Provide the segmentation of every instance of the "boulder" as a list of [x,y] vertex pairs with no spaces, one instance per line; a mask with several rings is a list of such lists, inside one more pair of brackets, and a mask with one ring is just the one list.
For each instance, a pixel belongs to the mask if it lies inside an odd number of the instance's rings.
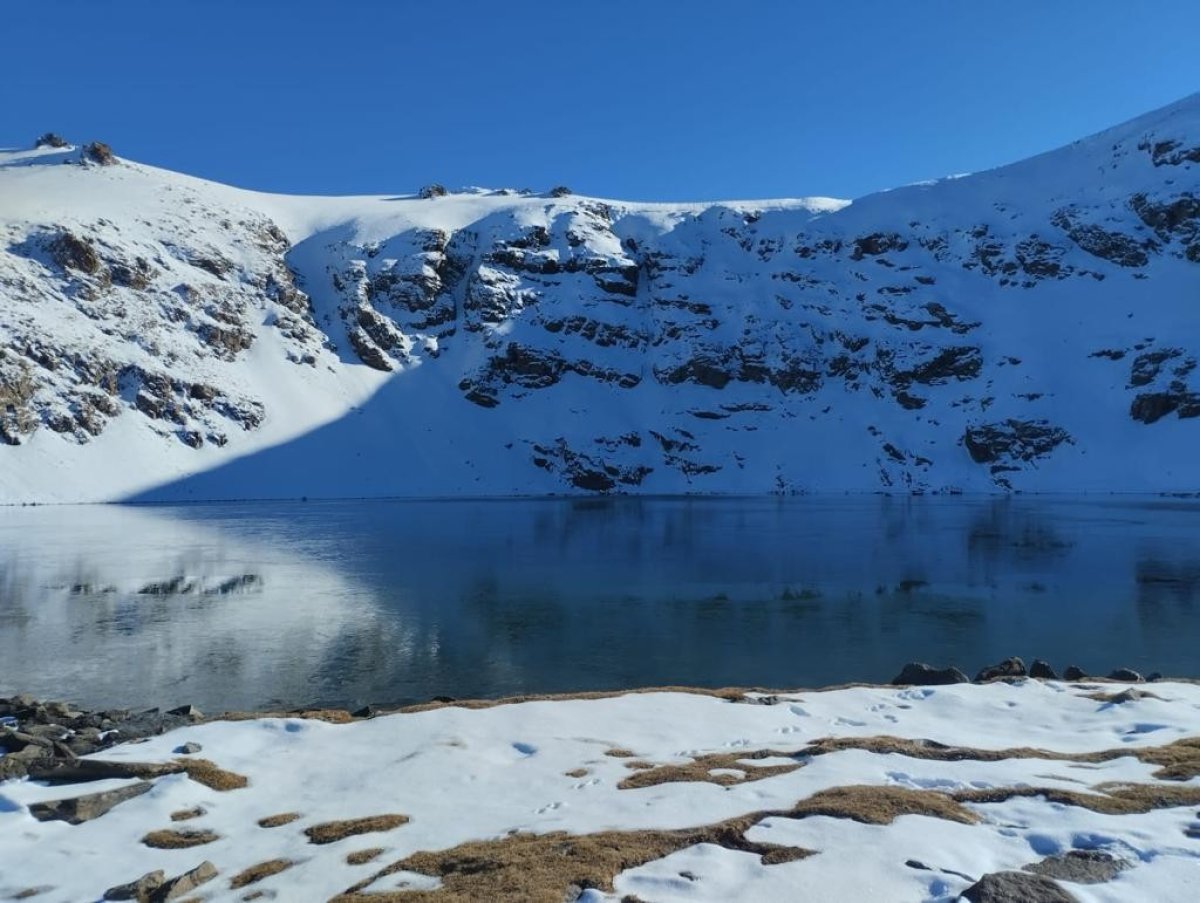
[[1070,665],[1064,670],[1063,679],[1070,681],[1078,681],[1088,679],[1088,674],[1080,668],[1074,665]]
[[1077,899],[1049,878],[1025,872],[998,872],[985,875],[963,892],[962,897],[972,903],[1078,903]]
[[1081,884],[1094,884],[1110,881],[1123,870],[1130,867],[1130,863],[1101,850],[1072,850],[1063,854],[1049,857],[1039,862],[1023,866],[1024,870],[1049,878]]
[[1140,673],[1128,668],[1118,668],[1109,673],[1108,679],[1114,681],[1138,683],[1145,682]]
[[194,869],[164,883],[150,897],[151,903],[164,903],[168,901],[180,899],[189,894],[198,887],[216,877],[218,872],[215,866],[209,861],[204,861]]
[[188,742],[176,747],[173,751],[173,753],[179,755],[190,755],[198,753],[202,751],[202,747],[200,744],[192,742]]
[[138,903],[146,903],[152,896],[166,881],[164,870],[157,870],[145,874],[134,881],[110,888],[104,893],[103,900],[108,901],[121,901],[132,900]]
[[82,153],[84,159],[101,165],[110,165],[117,162],[110,146],[102,142],[92,142],[84,146]]
[[29,807],[30,814],[40,821],[62,821],[75,825],[100,817],[118,805],[143,794],[149,791],[153,785],[147,781],[140,781],[135,784],[109,791],[58,800],[35,803]]
[[47,132],[37,138],[35,145],[36,148],[48,147],[56,149],[66,148],[70,145],[64,138],[57,134],[52,132]]
[[1019,657],[1011,657],[997,664],[986,667],[977,673],[974,682],[983,682],[1005,678],[1025,677],[1027,673],[1024,663]]
[[910,662],[905,665],[902,670],[892,681],[892,685],[909,685],[920,686],[945,685],[969,682],[969,678],[957,668],[951,667],[937,669],[927,664],[918,662]]
[[1058,680],[1057,672],[1047,662],[1040,660],[1034,660],[1029,669],[1029,676],[1033,678],[1047,680]]

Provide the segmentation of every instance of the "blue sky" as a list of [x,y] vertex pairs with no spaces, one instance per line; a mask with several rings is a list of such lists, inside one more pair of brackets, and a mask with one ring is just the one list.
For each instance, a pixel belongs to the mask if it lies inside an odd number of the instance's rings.
[[533,3],[358,1],[352,4],[261,0],[126,0],[110,3],[76,0],[6,3],[1,27],[0,146],[23,146],[49,128],[75,141],[105,139],[123,156],[247,187],[302,193],[384,193],[410,190],[429,182],[536,188],[565,183],[580,193],[631,199],[689,200],[816,195],[852,197],[917,180],[1000,165],[1059,145],[1200,90],[1200,5],[1192,0],[1161,0],[1150,7],[1122,0],[1014,0],[988,4],[955,0],[718,3],[706,0]]

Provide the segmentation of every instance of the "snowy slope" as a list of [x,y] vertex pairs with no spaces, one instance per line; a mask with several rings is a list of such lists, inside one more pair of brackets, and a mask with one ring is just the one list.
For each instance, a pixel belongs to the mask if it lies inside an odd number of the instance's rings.
[[[124,779],[55,786],[25,779],[0,784],[0,899],[98,900],[107,890],[158,869],[169,879],[209,862],[213,867],[194,899],[229,901],[262,898],[292,901],[451,900],[712,903],[767,901],[953,903],[984,873],[1020,870],[1084,851],[1116,862],[1112,879],[1066,878],[1041,899],[1102,903],[1195,901],[1200,880],[1194,744],[1200,724],[1200,693],[1193,684],[1164,682],[1126,701],[1103,701],[1122,687],[1030,681],[944,687],[864,687],[773,696],[753,705],[698,695],[658,692],[599,699],[557,699],[474,710],[452,706],[337,725],[295,718],[206,723],[107,750],[97,758],[118,763],[171,763],[185,742],[200,745],[200,755],[249,780],[245,787],[213,789],[181,773],[159,777],[139,796],[84,824],[36,820],[37,804],[138,784]],[[364,825],[332,843],[310,842],[306,832],[333,822],[391,816],[396,821]],[[150,833],[192,831],[191,848],[153,848]],[[657,844],[643,832],[694,830],[724,822],[731,827]],[[294,812],[294,820],[267,829],[259,820]],[[541,843],[523,862],[518,846]],[[1183,766],[1163,770],[1178,755]]]
[[880,193],[849,203],[825,199],[689,204],[636,204],[573,196],[473,189],[426,197],[303,198],[255,194],[124,161],[99,166],[70,147],[0,153],[0,501],[614,492],[971,491],[1182,491],[1200,489],[1200,320],[1196,307],[1200,268],[1200,99],[1198,95],[1065,148],[998,170]]

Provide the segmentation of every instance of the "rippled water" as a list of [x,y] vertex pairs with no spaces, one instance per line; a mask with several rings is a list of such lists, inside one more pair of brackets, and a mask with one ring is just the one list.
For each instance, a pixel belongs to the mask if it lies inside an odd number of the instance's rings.
[[466,697],[672,684],[790,687],[889,679],[910,658],[973,669],[1011,654],[1104,672],[1119,665],[1183,676],[1200,673],[1200,502],[1188,500],[849,496],[806,498],[365,502],[211,505],[175,508],[83,507],[0,509],[0,693],[23,691],[91,706],[196,704],[203,709],[403,702],[443,695]]

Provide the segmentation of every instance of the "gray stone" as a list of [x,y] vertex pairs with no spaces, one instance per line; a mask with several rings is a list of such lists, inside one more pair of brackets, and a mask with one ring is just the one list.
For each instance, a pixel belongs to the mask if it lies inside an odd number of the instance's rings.
[[1048,680],[1058,680],[1057,672],[1046,662],[1042,660],[1034,660],[1029,669],[1029,676],[1033,678]]
[[1140,673],[1128,668],[1118,668],[1108,675],[1109,680],[1138,683],[1144,682],[1143,678]]
[[168,710],[166,714],[174,716],[198,719],[203,718],[203,713],[195,707],[189,704]]
[[200,744],[192,742],[187,742],[177,747],[172,751],[176,754],[185,755],[190,755],[198,753],[202,751],[202,747]]
[[1065,669],[1063,678],[1068,681],[1074,681],[1085,680],[1089,677],[1087,673],[1075,665],[1070,665]]
[[997,664],[982,669],[975,677],[975,682],[982,682],[1005,678],[1024,677],[1027,672],[1023,661],[1018,657],[1011,657]]
[[985,875],[963,892],[961,896],[972,903],[1078,903],[1077,899],[1050,879],[1025,872],[998,872]]
[[29,808],[30,814],[40,821],[62,821],[75,825],[100,817],[118,805],[143,794],[150,790],[153,785],[145,780],[135,784],[114,790],[64,799],[32,804]]
[[215,866],[209,861],[204,861],[194,869],[166,882],[155,891],[149,899],[154,903],[163,903],[181,898],[190,893],[201,885],[210,881],[217,876],[218,872]]
[[134,881],[108,889],[104,894],[103,899],[107,901],[118,901],[133,900],[139,903],[146,903],[151,897],[166,881],[165,873],[162,869],[147,873]]
[[957,668],[951,667],[936,669],[924,663],[911,662],[906,664],[900,673],[892,681],[892,685],[912,685],[916,686],[945,685],[969,682],[969,678]]
[[1039,862],[1023,866],[1024,870],[1049,878],[1081,884],[1094,884],[1110,881],[1123,870],[1130,867],[1129,863],[1106,852],[1095,850],[1072,850],[1063,854],[1049,857]]

